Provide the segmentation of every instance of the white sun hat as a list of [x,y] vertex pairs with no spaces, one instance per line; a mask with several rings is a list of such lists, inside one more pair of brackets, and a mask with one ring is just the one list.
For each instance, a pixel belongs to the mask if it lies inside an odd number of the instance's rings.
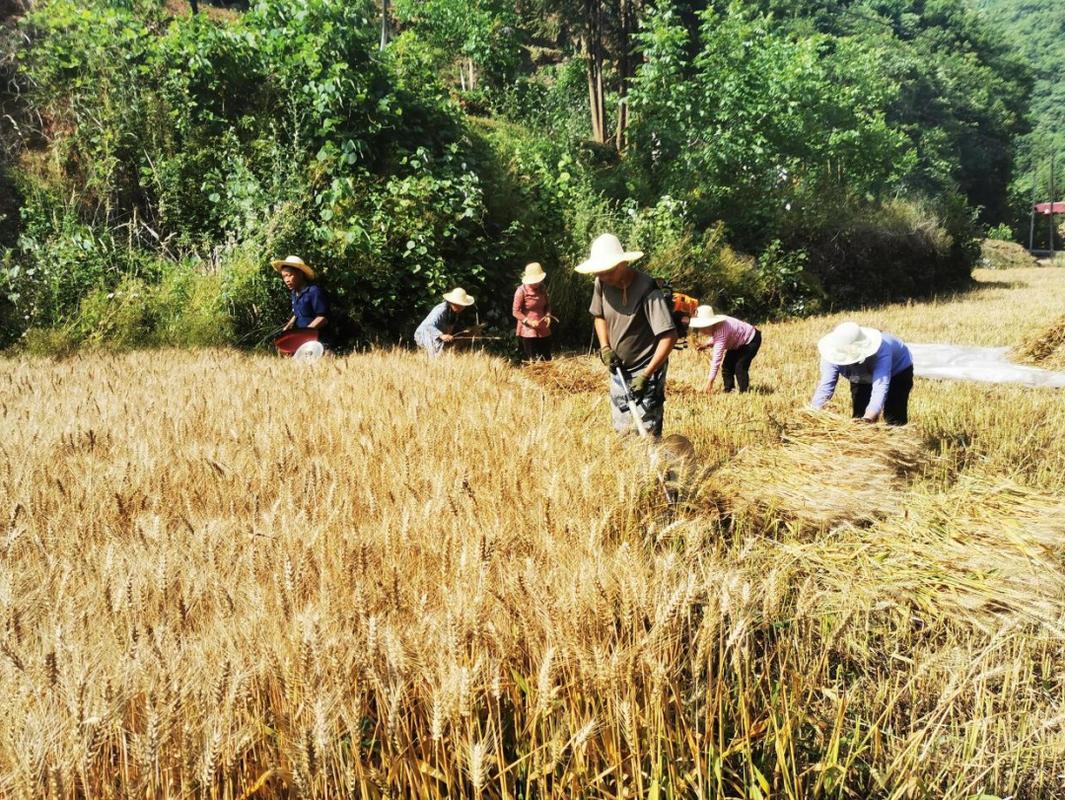
[[860,326],[854,322],[849,321],[841,323],[818,341],[818,348],[822,357],[830,363],[839,366],[852,365],[864,360],[878,351],[882,341],[882,333],[874,328]]
[[526,265],[524,272],[521,279],[523,284],[536,284],[541,282],[547,277],[541,265],[537,262],[533,262]]
[[726,319],[726,315],[722,314],[715,314],[712,307],[708,305],[701,305],[697,307],[696,312],[690,319],[688,324],[690,328],[704,328],[712,326]]
[[290,255],[284,259],[271,261],[274,269],[280,273],[284,267],[289,267],[302,271],[310,280],[315,280],[316,276],[314,270],[298,256]]
[[641,251],[625,251],[616,235],[607,233],[599,236],[592,243],[589,258],[576,267],[575,271],[582,274],[594,274],[609,271],[622,262],[634,262],[645,254]]
[[460,287],[456,287],[455,289],[443,295],[443,299],[448,302],[463,306],[469,306],[475,304],[475,299],[466,293],[464,289]]

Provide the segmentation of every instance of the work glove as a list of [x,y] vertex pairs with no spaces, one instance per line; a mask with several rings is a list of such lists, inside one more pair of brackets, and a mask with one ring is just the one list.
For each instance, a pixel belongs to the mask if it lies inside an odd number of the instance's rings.
[[649,379],[648,375],[644,373],[639,373],[632,381],[630,385],[630,390],[635,398],[640,398],[645,393]]
[[610,370],[613,371],[622,364],[617,356],[609,346],[605,346],[600,349],[600,357],[605,366]]

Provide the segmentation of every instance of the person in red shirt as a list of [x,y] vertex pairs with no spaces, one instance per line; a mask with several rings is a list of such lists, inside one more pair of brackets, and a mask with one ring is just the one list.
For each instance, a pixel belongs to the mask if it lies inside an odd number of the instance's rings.
[[539,263],[534,262],[527,265],[522,276],[522,283],[517,289],[513,297],[512,313],[516,320],[516,334],[521,345],[524,361],[545,360],[550,361],[552,357],[551,320],[551,312],[549,295],[543,283],[546,275]]

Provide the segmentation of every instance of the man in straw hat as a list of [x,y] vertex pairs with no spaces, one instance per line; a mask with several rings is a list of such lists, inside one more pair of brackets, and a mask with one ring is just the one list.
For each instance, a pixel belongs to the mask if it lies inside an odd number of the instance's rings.
[[[596,277],[590,308],[603,362],[611,371],[610,392],[613,425],[617,431],[624,432],[634,425],[626,396],[630,390],[641,406],[641,418],[655,436],[661,436],[668,358],[678,338],[670,307],[653,279],[629,265],[644,255],[638,251],[625,251],[614,234],[603,234],[593,241],[589,258],[575,268],[577,272]],[[625,386],[617,374],[618,366],[629,385]]]
[[430,357],[437,357],[447,344],[454,341],[454,329],[460,314],[468,307],[474,304],[475,299],[466,293],[460,286],[443,295],[443,301],[434,307],[415,331],[415,341],[418,346],[424,349]]
[[512,313],[516,320],[516,334],[521,345],[524,361],[548,360],[552,359],[551,318],[550,300],[546,289],[543,284],[546,274],[539,263],[534,262],[527,265],[521,278],[522,282],[515,292],[512,307]]
[[328,302],[324,291],[315,282],[316,272],[298,256],[290,255],[285,258],[271,262],[274,269],[280,274],[285,285],[290,290],[290,296],[292,315],[282,330],[290,330],[294,328],[316,330],[320,341],[325,345],[329,345],[327,329],[329,314]]
[[908,421],[908,400],[913,384],[913,361],[909,350],[903,342],[893,335],[847,321],[840,324],[831,332],[819,340],[818,345],[822,360],[820,382],[810,403],[815,410],[821,408],[832,398],[839,376],[847,378],[851,383],[852,409],[854,418],[874,423],[882,414],[888,425],[905,425]]

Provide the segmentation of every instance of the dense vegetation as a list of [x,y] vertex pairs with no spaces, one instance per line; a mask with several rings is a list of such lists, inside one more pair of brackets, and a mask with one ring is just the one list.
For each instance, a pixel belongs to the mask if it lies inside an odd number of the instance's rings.
[[[1049,201],[1050,167],[1051,154],[1056,153],[1058,158],[1055,181],[1058,188],[1057,199],[1065,195],[1060,187],[1065,186],[1065,82],[1061,77],[1061,66],[1065,56],[1065,7],[1050,0],[979,0],[979,5],[994,25],[1005,31],[1013,47],[1017,49],[1036,77],[1031,99],[1031,131],[1019,141],[1017,149],[1017,176],[1013,186],[1014,225],[1019,239],[1028,244],[1028,206],[1031,201],[1033,177],[1038,201]],[[1045,248],[1048,238],[1046,221],[1036,229],[1037,242]]]
[[788,0],[712,4],[684,0],[528,0],[396,0],[382,9],[362,2],[261,0],[240,11],[154,0],[8,0],[4,42],[5,104],[3,195],[16,200],[0,208],[0,325],[3,342],[51,350],[87,344],[254,342],[285,316],[285,299],[267,260],[295,251],[317,266],[358,340],[402,338],[443,289],[459,283],[478,296],[481,319],[503,325],[520,266],[535,258],[547,266],[564,337],[584,332],[587,285],[568,271],[593,236],[609,228],[648,253],[648,269],[735,313],[761,318],[924,294],[968,281],[979,225],[1007,220],[1014,142],[1024,133],[1031,74],[966,0]]

